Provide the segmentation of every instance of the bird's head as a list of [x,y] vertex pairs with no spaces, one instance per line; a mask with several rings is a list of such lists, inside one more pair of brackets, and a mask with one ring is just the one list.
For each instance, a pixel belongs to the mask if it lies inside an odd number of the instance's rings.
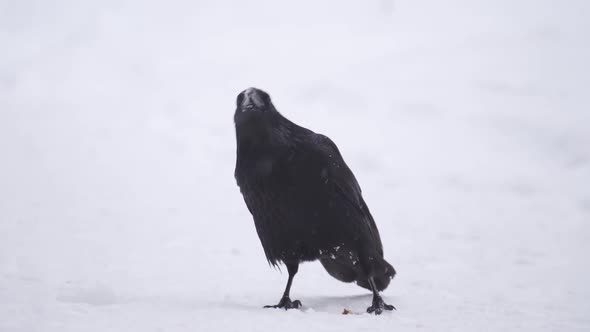
[[270,120],[277,111],[271,101],[269,94],[262,90],[252,87],[251,87],[238,94],[236,101],[236,109],[234,117],[234,121],[238,126],[250,123],[256,123],[265,122],[265,120]]

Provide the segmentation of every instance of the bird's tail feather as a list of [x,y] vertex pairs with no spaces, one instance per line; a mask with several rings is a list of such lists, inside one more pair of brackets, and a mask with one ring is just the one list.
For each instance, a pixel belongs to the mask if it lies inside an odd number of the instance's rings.
[[[382,291],[386,289],[393,278],[395,276],[396,272],[393,266],[383,259],[378,266],[378,267],[374,269],[373,274],[373,278],[378,291]],[[371,290],[371,288],[366,278],[361,278],[356,280],[357,285],[366,289]]]
[[[354,281],[361,287],[371,290],[371,288],[365,275],[361,270],[359,265],[352,265],[349,261],[345,259],[321,258],[320,261],[328,273],[333,277],[340,281],[349,283]],[[392,278],[395,276],[396,272],[392,265],[383,259],[378,263],[373,270],[373,278],[378,290],[381,291],[387,288]]]

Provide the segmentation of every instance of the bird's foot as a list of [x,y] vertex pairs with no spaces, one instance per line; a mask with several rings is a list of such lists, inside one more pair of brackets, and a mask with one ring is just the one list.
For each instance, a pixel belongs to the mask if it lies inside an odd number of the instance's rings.
[[288,297],[283,297],[277,305],[267,305],[263,307],[266,308],[282,308],[286,310],[291,309],[296,309],[301,307],[302,305],[300,301],[298,300],[293,301]]
[[374,296],[372,306],[368,307],[367,310],[368,313],[375,313],[376,315],[380,315],[384,310],[392,311],[397,309],[392,305],[386,304],[380,296]]

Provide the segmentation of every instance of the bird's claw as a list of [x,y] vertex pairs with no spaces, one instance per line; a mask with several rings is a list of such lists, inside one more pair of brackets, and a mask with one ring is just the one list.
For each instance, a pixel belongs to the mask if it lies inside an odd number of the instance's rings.
[[367,310],[368,313],[375,313],[375,315],[379,315],[385,310],[389,311],[396,310],[396,308],[392,305],[386,304],[380,296],[379,297],[375,297],[373,300],[372,306],[368,307]]
[[283,297],[277,305],[267,305],[263,307],[266,308],[282,308],[286,310],[291,309],[297,309],[301,307],[302,305],[300,301],[298,300],[293,301],[288,297]]

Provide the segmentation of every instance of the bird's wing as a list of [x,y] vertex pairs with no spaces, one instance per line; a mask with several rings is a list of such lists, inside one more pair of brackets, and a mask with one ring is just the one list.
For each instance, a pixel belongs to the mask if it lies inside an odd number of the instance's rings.
[[335,143],[329,137],[319,134],[314,134],[314,140],[321,153],[327,157],[329,165],[327,174],[328,180],[335,187],[338,194],[342,195],[342,197],[364,217],[363,219],[380,254],[383,255],[383,249],[378,229],[372,216],[363,198],[361,189],[353,173],[346,164]]

